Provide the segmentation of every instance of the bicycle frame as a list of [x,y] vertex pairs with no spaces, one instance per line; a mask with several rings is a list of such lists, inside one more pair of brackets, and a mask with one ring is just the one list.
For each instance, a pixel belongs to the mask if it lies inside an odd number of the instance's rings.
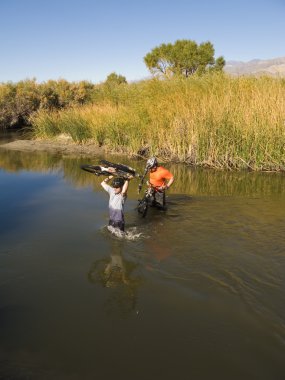
[[146,215],[149,207],[154,200],[154,196],[157,190],[156,189],[156,188],[150,185],[145,191],[143,198],[139,200],[138,208],[138,212],[142,215],[143,219]]

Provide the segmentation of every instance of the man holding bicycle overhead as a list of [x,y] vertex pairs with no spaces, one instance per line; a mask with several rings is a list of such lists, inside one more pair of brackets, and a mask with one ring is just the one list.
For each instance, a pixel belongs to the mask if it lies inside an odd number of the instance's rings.
[[[102,181],[101,184],[105,191],[109,193],[109,226],[120,229],[122,231],[124,231],[125,224],[124,217],[124,204],[127,196],[127,192],[129,183],[129,180],[133,178],[132,174],[127,176],[129,177],[126,179],[119,177],[115,177],[114,180],[112,175]],[[115,168],[108,168],[109,171],[115,173]],[[112,179],[112,187],[107,183]]]
[[153,203],[156,206],[160,208],[165,209],[165,190],[169,188],[172,184],[174,180],[173,174],[165,168],[159,165],[156,157],[151,157],[147,162],[146,166],[149,171],[149,180],[148,185],[154,188]]

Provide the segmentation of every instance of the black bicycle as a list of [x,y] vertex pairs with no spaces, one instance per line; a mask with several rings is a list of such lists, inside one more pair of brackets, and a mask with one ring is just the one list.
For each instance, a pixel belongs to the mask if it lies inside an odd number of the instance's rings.
[[148,209],[150,206],[154,204],[154,200],[155,188],[151,186],[149,186],[145,191],[143,198],[138,200],[138,212],[143,218],[147,215]]
[[[112,175],[114,176],[118,176],[123,178],[126,179],[131,175],[135,177],[140,177],[140,175],[136,173],[135,169],[132,168],[126,165],[121,164],[117,164],[104,160],[99,161],[103,165],[93,165],[85,164],[80,166],[82,170],[93,174],[97,176],[105,175],[106,176]],[[114,168],[115,172],[111,171],[107,168]]]
[[129,166],[118,163],[118,164],[110,162],[105,160],[101,160],[100,163],[104,165],[104,167],[110,167],[115,168],[117,172],[121,172],[128,173],[133,176],[139,176],[136,172],[136,170]]

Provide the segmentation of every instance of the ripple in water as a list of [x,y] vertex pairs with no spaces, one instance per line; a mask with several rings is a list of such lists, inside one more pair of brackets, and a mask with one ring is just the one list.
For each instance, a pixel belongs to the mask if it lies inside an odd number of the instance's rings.
[[142,232],[139,232],[137,227],[131,227],[124,231],[122,231],[119,229],[112,226],[107,226],[108,231],[112,234],[121,239],[123,239],[131,241],[135,241],[140,239],[147,238]]

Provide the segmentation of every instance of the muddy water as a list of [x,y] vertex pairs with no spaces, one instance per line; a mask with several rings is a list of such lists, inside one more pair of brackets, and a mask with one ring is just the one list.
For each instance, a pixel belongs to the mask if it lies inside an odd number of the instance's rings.
[[[1,151],[0,158],[0,379],[111,379],[115,378],[134,379],[283,379],[285,371],[285,280],[285,174],[231,173],[195,170],[183,166],[167,165],[175,175],[176,181],[168,195],[168,209],[165,213],[151,209],[145,220],[139,217],[136,210],[138,196],[136,179],[132,181],[126,206],[126,236],[118,236],[107,229],[108,214],[107,209],[108,197],[100,186],[101,179],[81,170],[79,164],[92,162],[85,159],[29,153]],[[133,166],[140,172],[144,163],[117,156],[116,160]]]

